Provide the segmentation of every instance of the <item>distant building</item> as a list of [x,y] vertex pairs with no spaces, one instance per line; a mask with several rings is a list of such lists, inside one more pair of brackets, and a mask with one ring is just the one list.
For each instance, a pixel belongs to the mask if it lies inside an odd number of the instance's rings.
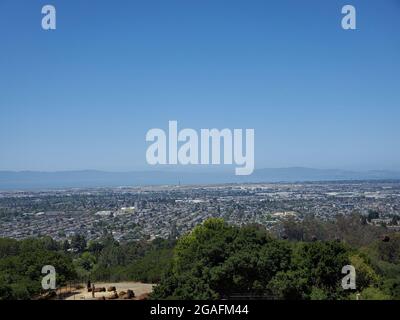
[[112,213],[112,211],[99,211],[95,213],[95,215],[100,216],[110,216]]

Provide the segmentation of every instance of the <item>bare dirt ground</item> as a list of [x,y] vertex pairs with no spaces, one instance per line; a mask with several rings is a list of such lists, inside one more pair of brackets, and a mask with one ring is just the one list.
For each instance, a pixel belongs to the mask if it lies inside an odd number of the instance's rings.
[[[133,290],[135,297],[134,299],[139,299],[144,296],[152,292],[154,284],[149,284],[137,282],[121,282],[117,283],[94,283],[95,287],[98,288],[104,287],[106,290],[110,287],[115,286],[117,293],[129,290]],[[107,299],[108,298],[113,295],[113,292],[99,292],[95,293],[95,298],[92,297],[92,293],[87,291],[86,286],[82,288],[70,290],[70,295],[65,300],[96,300],[103,297]],[[65,290],[69,290],[67,287]]]

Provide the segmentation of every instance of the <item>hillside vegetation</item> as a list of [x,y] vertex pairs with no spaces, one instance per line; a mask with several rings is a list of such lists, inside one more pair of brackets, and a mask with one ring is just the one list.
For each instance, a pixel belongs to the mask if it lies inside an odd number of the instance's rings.
[[[370,226],[361,216],[354,215],[347,217],[338,217],[334,222],[325,222],[310,218],[302,221],[287,220],[270,231],[259,225],[232,226],[220,219],[210,219],[177,239],[158,239],[120,244],[107,234],[99,241],[87,243],[84,236],[76,235],[69,242],[59,243],[47,237],[23,240],[0,239],[0,299],[32,299],[41,292],[41,270],[44,265],[53,265],[57,272],[57,285],[61,286],[71,281],[84,283],[89,280],[96,282],[139,281],[158,284],[151,295],[151,299],[220,299],[224,298],[285,299],[355,299],[358,293],[361,299],[400,299],[400,234],[390,233],[383,227]],[[356,290],[344,290],[341,285],[344,275],[341,271],[344,265],[353,265],[356,270]]]

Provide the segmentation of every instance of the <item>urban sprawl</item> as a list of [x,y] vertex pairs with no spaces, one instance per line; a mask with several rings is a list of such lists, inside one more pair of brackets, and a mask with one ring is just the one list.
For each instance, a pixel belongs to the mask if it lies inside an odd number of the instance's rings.
[[325,220],[333,219],[338,215],[345,215],[356,213],[367,215],[373,212],[377,215],[370,223],[384,225],[388,228],[400,230],[400,181],[366,181],[362,182],[275,183],[184,186],[127,187],[113,188],[52,190],[40,191],[0,191],[0,236],[18,239],[43,236],[49,236],[57,240],[69,239],[76,234],[84,235],[88,241],[98,239],[107,234],[112,234],[117,241],[124,242],[147,239],[176,237],[189,231],[198,224],[211,217],[221,217],[229,223],[239,225],[255,223],[271,228],[284,219],[302,220],[308,216],[312,216]]

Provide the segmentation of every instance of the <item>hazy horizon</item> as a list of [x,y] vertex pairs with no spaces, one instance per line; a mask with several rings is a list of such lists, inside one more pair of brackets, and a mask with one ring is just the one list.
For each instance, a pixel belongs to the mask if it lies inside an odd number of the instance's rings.
[[184,171],[178,169],[174,170],[158,170],[115,172],[90,170],[82,171],[58,171],[54,172],[26,171],[0,171],[0,190],[6,191],[19,190],[38,190],[68,188],[102,188],[128,186],[135,187],[158,185],[213,185],[237,183],[243,184],[252,183],[279,183],[353,181],[369,181],[400,180],[400,171],[349,171],[330,169],[329,170],[294,167],[290,168],[264,169],[255,170],[253,174],[248,176],[236,176],[230,171],[206,170]]
[[[27,172],[48,173],[71,172],[94,172],[117,173],[144,172],[171,172],[194,173],[208,172],[227,173],[232,173],[232,166],[216,165],[217,166],[199,165],[193,166],[169,165],[157,166],[148,166],[141,168],[126,170],[112,170],[92,169],[88,168],[78,169],[50,170],[4,170],[0,169],[0,172],[11,172],[20,173]],[[267,167],[255,168],[255,171],[266,170],[275,170],[300,169],[322,171],[332,171],[355,172],[373,172],[375,171],[400,172],[400,170],[394,169],[370,168],[372,169],[359,169],[323,167],[321,167],[288,166],[290,167]]]

